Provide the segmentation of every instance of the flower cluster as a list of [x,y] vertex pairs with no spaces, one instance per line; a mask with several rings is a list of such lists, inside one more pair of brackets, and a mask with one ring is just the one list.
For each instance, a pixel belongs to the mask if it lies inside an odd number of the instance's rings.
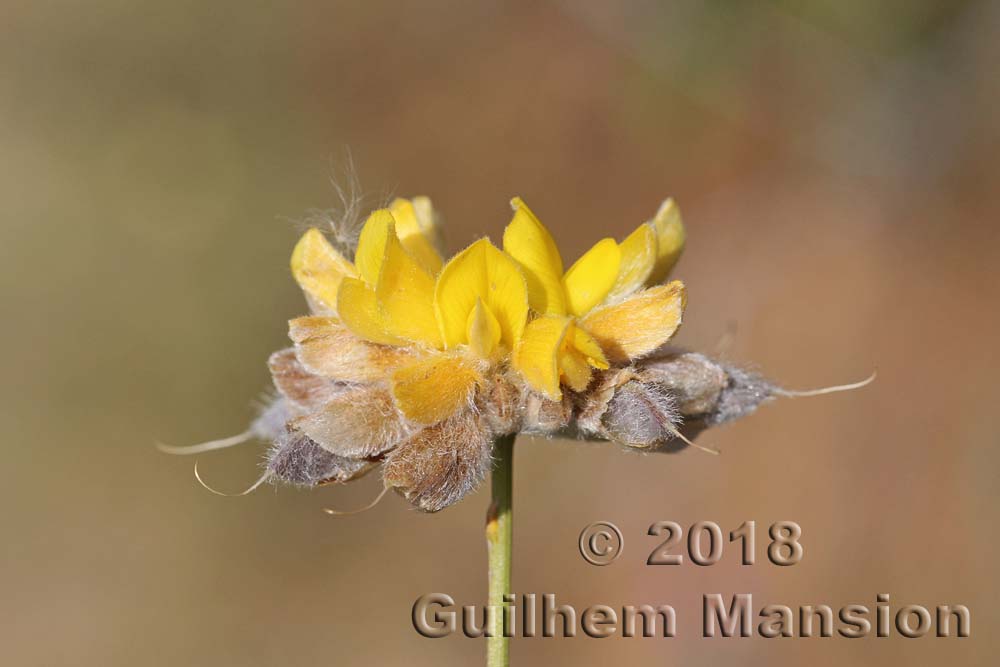
[[567,268],[550,233],[520,198],[511,202],[514,213],[499,248],[483,237],[445,262],[439,248],[438,219],[428,198],[398,199],[370,215],[360,231],[351,262],[315,227],[304,234],[292,254],[291,271],[305,294],[312,313],[288,323],[293,347],[276,352],[268,362],[279,397],[254,424],[251,433],[272,441],[265,477],[305,486],[355,479],[381,463],[384,482],[420,509],[435,512],[455,502],[478,485],[490,467],[492,443],[500,436],[520,432],[613,440],[634,448],[657,449],[676,438],[689,442],[678,430],[682,420],[693,431],[745,414],[774,393],[774,387],[752,375],[723,366],[699,354],[678,352],[665,346],[680,326],[687,296],[680,280],[663,283],[682,252],[685,235],[679,212],[672,200],[621,242],[606,237]]
[[668,198],[653,217],[620,242],[603,238],[567,269],[550,233],[519,197],[510,202],[514,212],[499,249],[484,237],[444,262],[440,247],[438,219],[428,198],[397,199],[369,216],[357,235],[335,225],[338,250],[317,227],[305,232],[292,253],[291,271],[304,293],[312,314],[288,322],[293,346],[271,354],[269,365],[276,394],[243,434],[187,447],[159,446],[168,453],[196,454],[259,439],[270,442],[264,473],[242,496],[269,481],[309,487],[353,480],[381,465],[385,489],[395,489],[419,510],[434,512],[453,504],[476,487],[490,468],[495,444],[518,433],[615,442],[638,451],[671,452],[688,446],[701,430],[749,415],[773,397],[812,396],[861,388],[874,380],[875,374],[860,382],[805,391],[785,390],[756,374],[667,344],[680,326],[687,298],[681,281],[664,282],[684,248],[685,233],[677,206]]
[[676,207],[668,200],[658,216],[619,243],[609,238],[597,243],[566,271],[552,236],[522,201],[513,199],[514,217],[504,233],[502,251],[484,237],[444,263],[433,245],[435,217],[426,197],[410,201],[400,199],[370,215],[361,232],[352,265],[315,228],[306,232],[293,253],[292,270],[312,305],[314,316],[292,320],[290,328],[299,361],[307,370],[323,378],[344,383],[385,384],[401,414],[412,423],[430,427],[456,414],[498,369],[511,369],[526,386],[552,401],[560,401],[563,387],[580,393],[589,386],[594,371],[625,364],[649,354],[667,342],[679,327],[686,297],[681,281],[654,287],[676,261],[683,244],[683,230]]

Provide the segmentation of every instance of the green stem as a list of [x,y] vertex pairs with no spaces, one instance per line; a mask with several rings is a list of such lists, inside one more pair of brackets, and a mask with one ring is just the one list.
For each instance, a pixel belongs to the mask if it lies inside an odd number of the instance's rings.
[[504,631],[504,596],[511,592],[512,512],[512,486],[514,434],[499,437],[493,445],[494,461],[491,484],[491,504],[487,515],[486,532],[488,551],[488,571],[489,587],[488,604],[491,608],[489,631],[487,637],[487,667],[507,667],[509,663],[509,639]]

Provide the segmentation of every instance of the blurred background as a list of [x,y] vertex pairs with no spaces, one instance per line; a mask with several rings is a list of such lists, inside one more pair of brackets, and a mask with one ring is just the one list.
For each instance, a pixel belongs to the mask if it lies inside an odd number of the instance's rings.
[[[524,439],[517,445],[514,587],[576,605],[671,603],[679,612],[678,639],[518,639],[512,645],[513,664],[982,665],[996,658],[998,521],[998,216],[1000,212],[1000,4],[961,0],[693,2],[379,3],[34,2],[6,0],[0,30],[0,293],[3,299],[3,544],[0,548],[0,651],[5,665],[136,665],[479,664],[485,649],[478,639],[421,639],[410,625],[410,605],[423,593],[444,592],[469,605],[485,599],[484,490],[438,515],[419,515],[393,495],[365,514],[331,519],[320,508],[361,506],[378,494],[379,478],[312,492],[268,488],[239,499],[211,496],[192,477],[192,459],[160,455],[153,442],[189,443],[242,431],[269,379],[264,360],[286,342],[286,320],[306,310],[288,269],[288,256],[310,210],[333,207],[350,158],[372,207],[391,195],[429,194],[444,215],[453,251],[486,232],[498,241],[514,194],[524,197],[556,236],[569,262],[601,236],[623,237],[672,195],[683,210],[690,243],[675,273],[689,286],[689,306],[678,344],[727,357],[794,389],[855,381],[878,369],[876,384],[858,392],[772,403],[753,417],[702,436],[724,454],[635,455],[614,447]],[[701,595],[753,592],[755,604],[866,604],[885,591],[896,605],[963,603],[972,609],[971,639],[701,639]],[[646,567],[645,558],[657,543],[645,530],[657,520],[717,521],[726,532],[751,519],[758,523],[758,565],[740,568],[733,548],[716,567]],[[250,445],[199,458],[208,482],[234,492],[254,480],[263,446]],[[576,552],[580,529],[599,519],[615,521],[625,533],[625,554],[611,567],[592,568]],[[804,561],[793,568],[774,568],[763,558],[767,524],[795,520],[803,527]]]

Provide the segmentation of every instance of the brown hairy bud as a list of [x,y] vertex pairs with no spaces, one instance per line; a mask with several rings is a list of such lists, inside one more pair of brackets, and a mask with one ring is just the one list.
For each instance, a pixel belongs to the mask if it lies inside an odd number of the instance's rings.
[[402,443],[387,455],[383,469],[384,485],[395,489],[417,508],[427,512],[436,512],[456,502],[479,485],[489,468],[494,435],[486,426],[481,417],[471,410],[465,410],[447,420],[423,429]]
[[699,353],[680,353],[643,362],[640,366],[640,372],[643,378],[661,384],[672,394],[679,414],[688,417],[709,413],[714,409],[727,382],[727,377],[723,367]]
[[779,389],[761,376],[732,366],[724,366],[728,380],[719,397],[714,409],[702,416],[702,420],[707,424],[714,426],[750,415],[762,404],[773,399],[777,395],[781,395]]
[[690,441],[703,429],[747,416],[775,396],[810,396],[862,387],[875,377],[853,384],[803,391],[787,391],[748,371],[716,361],[702,354],[668,349],[630,365],[596,373],[583,393],[566,389],[558,402],[531,390],[515,372],[502,368],[480,380],[470,401],[445,420],[425,426],[407,421],[386,383],[352,383],[334,381],[303,365],[293,348],[273,353],[269,362],[278,396],[270,400],[248,430],[238,435],[185,448],[160,447],[174,453],[196,453],[232,446],[256,437],[271,441],[263,476],[240,496],[271,480],[306,487],[354,480],[382,463],[385,489],[394,489],[421,511],[436,512],[456,502],[480,485],[490,466],[493,443],[498,436],[515,433],[612,441],[638,450],[675,452],[685,444],[715,452]]
[[630,447],[651,448],[663,443],[672,438],[676,432],[679,417],[672,395],[664,385],[634,380],[630,380],[616,390],[602,419],[604,430],[610,439]]
[[485,380],[484,385],[478,389],[474,403],[488,428],[495,434],[507,434],[521,431],[524,418],[527,395],[523,383],[517,381],[515,377],[508,374],[498,374]]
[[533,435],[554,435],[566,429],[571,423],[574,407],[572,399],[568,392],[564,394],[560,401],[553,401],[531,391],[526,397],[521,432]]
[[674,451],[677,446],[665,446],[676,438],[678,446],[708,427],[736,419],[751,413],[762,403],[774,396],[780,390],[755,374],[718,363],[701,354],[673,351],[645,360],[629,367],[610,370],[598,375],[587,391],[577,395],[575,421],[577,432],[583,436],[615,441],[630,447]]
[[603,439],[611,439],[604,426],[603,419],[613,398],[620,387],[638,377],[632,367],[612,369],[604,372],[596,373],[587,390],[575,395],[574,427],[581,435]]
[[358,478],[373,468],[378,461],[362,459],[353,459],[331,453],[300,432],[287,428],[274,442],[268,453],[265,471],[269,477],[292,485],[312,487],[320,484],[349,481]]
[[643,378],[660,384],[666,388],[673,397],[680,415],[687,420],[697,420],[709,425],[717,425],[749,415],[763,403],[774,397],[778,388],[758,375],[732,366],[721,364],[699,353],[673,352],[663,356],[643,361],[637,368]]

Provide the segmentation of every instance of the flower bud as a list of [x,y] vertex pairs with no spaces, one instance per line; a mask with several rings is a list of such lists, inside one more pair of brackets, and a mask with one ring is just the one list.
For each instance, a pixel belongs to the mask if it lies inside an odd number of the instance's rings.
[[699,420],[711,427],[749,415],[760,405],[774,397],[777,388],[759,375],[731,366],[718,363],[699,353],[677,352],[665,356],[644,361],[636,368],[643,379],[658,384],[671,394],[681,417],[688,421]]
[[268,453],[266,470],[271,478],[293,485],[311,487],[321,484],[348,481],[358,478],[375,466],[377,462],[363,458],[355,459],[339,456],[328,451],[299,431],[287,427],[274,442]]

